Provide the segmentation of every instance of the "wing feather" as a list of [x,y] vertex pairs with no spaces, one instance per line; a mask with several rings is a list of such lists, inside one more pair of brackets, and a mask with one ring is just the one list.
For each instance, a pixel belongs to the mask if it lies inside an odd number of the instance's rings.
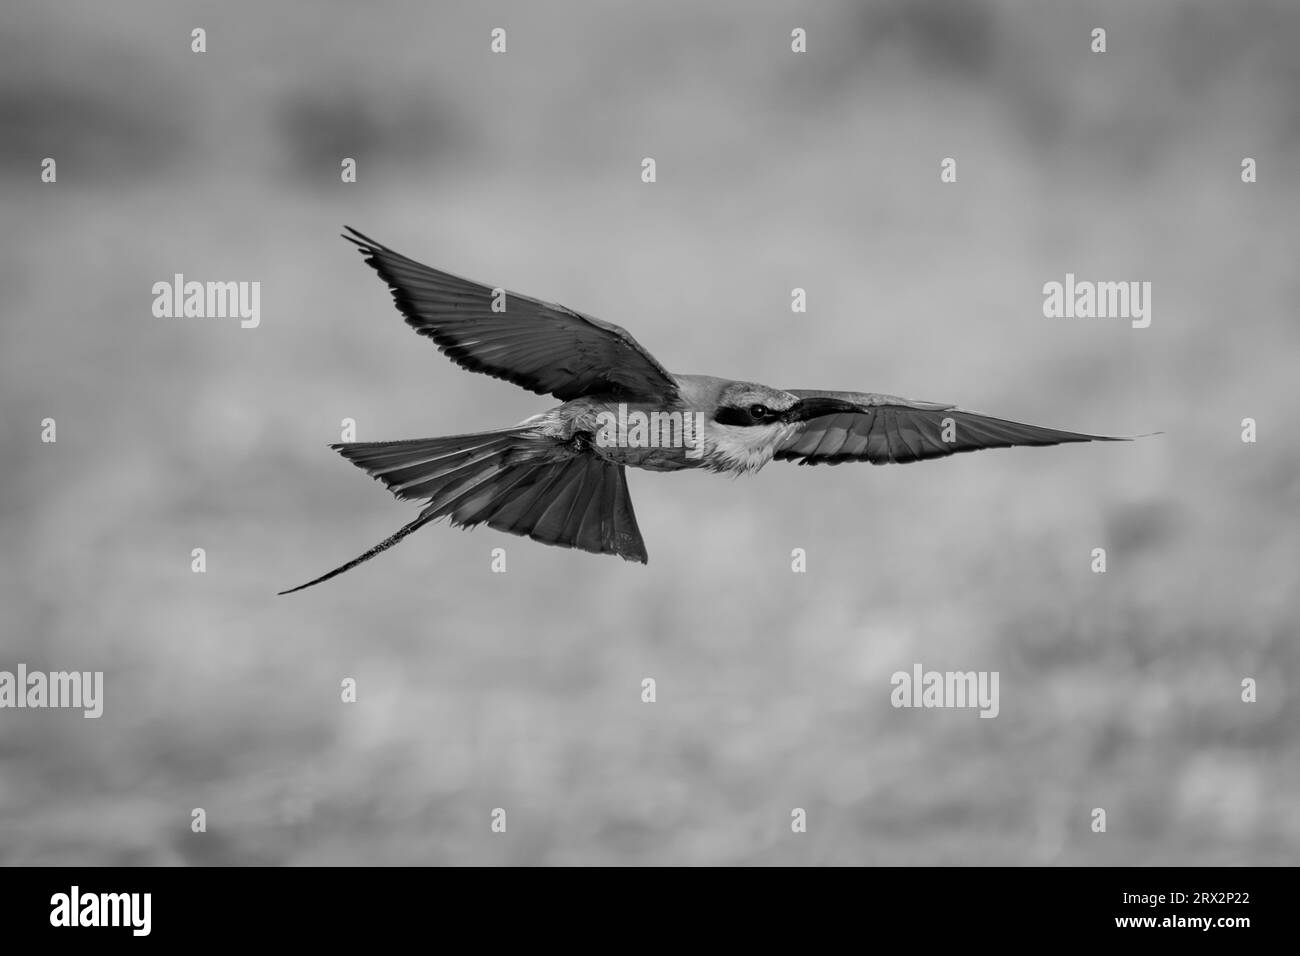
[[464,368],[506,380],[539,394],[551,394],[565,401],[591,394],[610,394],[643,401],[667,401],[678,392],[674,377],[623,328],[565,307],[506,291],[504,312],[493,311],[494,288],[421,265],[348,227],[344,238],[358,246],[367,261],[388,284],[396,304],[410,326],[435,342],[440,351]]
[[777,450],[774,458],[806,464],[837,464],[849,461],[868,461],[875,464],[907,463],[989,448],[1021,446],[1040,446],[1093,441],[1124,441],[1132,439],[1066,431],[990,417],[941,403],[912,401],[887,394],[790,389],[791,393],[800,397],[835,398],[858,406],[855,411],[841,411],[809,420],[802,429],[792,434]]

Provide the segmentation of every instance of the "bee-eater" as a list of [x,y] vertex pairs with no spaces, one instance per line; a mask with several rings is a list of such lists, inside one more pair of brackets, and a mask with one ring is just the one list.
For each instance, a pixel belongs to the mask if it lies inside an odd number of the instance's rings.
[[396,497],[426,502],[417,518],[359,557],[283,595],[326,581],[376,556],[426,524],[444,517],[462,528],[482,524],[544,543],[646,563],[647,555],[628,492],[626,467],[665,472],[697,467],[727,473],[755,472],[773,459],[806,465],[866,461],[876,464],[907,463],[987,448],[1130,439],[1069,432],[989,417],[942,403],[916,401],[878,393],[785,389],[709,376],[670,373],[623,328],[571,309],[466,280],[409,259],[349,228],[347,238],[386,282],[405,321],[457,364],[560,399],[563,403],[511,427],[457,436],[384,442],[341,443],[330,446],[384,484]]

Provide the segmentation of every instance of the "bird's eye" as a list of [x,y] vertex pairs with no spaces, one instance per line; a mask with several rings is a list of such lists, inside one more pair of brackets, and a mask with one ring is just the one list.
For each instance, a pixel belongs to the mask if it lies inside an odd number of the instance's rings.
[[749,409],[750,415],[755,419],[766,419],[770,414],[769,408],[761,404],[754,404]]

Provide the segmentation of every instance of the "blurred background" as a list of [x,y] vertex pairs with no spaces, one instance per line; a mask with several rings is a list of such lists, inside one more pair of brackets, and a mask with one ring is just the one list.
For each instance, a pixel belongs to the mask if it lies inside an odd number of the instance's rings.
[[[104,717],[61,711],[0,711],[0,862],[7,864],[1283,864],[1300,859],[1300,592],[1297,273],[1300,10],[1287,0],[1027,4],[1013,1],[316,4],[18,2],[0,12],[0,385],[1,668],[104,670]],[[651,558],[647,567],[440,524],[325,587],[274,596],[362,552],[416,514],[326,447],[354,417],[360,441],[472,432],[513,423],[554,403],[453,365],[404,325],[384,286],[337,235],[346,222],[418,260],[622,323],[668,367],[795,387],[879,390],[1072,430],[1166,434],[1131,444],[995,451],[907,467],[771,467],[749,479],[631,473],[629,483]],[[891,673],[923,667],[1001,672],[1001,715],[890,708]],[[262,282],[260,329],[229,319],[155,319],[151,286],[180,272],[190,279]],[[1043,283],[1078,278],[1153,282],[1152,322],[1043,318]],[[1108,53],[1089,52],[1091,28],[1106,28]],[[939,183],[942,158],[957,159],[957,184]],[[791,808],[807,809],[808,833],[791,834]],[[507,30],[507,54],[488,52],[493,27]],[[1108,549],[1108,573],[1090,572],[1092,548]],[[508,810],[507,835],[489,832],[494,807]],[[1240,182],[1244,156],[1258,160],[1259,183]],[[1240,441],[1242,418],[1259,420],[1258,443]],[[340,183],[342,158],[357,159],[358,183]],[[792,288],[807,289],[808,313],[790,313]],[[1090,832],[1092,807],[1107,809],[1107,834]],[[340,703],[343,678],[357,679],[358,703]],[[790,52],[792,28],[806,28],[808,53]],[[39,182],[45,156],[57,159],[57,184]],[[1258,703],[1240,702],[1244,677],[1258,680]],[[190,832],[193,807],[207,810],[208,833]],[[190,52],[192,28],[207,29],[207,53]],[[807,550],[807,574],[791,573],[791,549]],[[644,677],[658,681],[658,703],[640,702]],[[57,419],[57,444],[39,441],[45,417]],[[207,573],[190,572],[194,547],[207,549]],[[495,547],[507,550],[508,573],[490,573]],[[658,182],[640,182],[645,156],[656,158]]]

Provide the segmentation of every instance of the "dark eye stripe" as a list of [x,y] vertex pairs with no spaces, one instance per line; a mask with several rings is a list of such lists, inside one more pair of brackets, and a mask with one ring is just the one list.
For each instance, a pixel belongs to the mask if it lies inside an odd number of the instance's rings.
[[755,403],[745,407],[724,406],[719,408],[714,416],[714,420],[721,424],[736,426],[751,426],[768,422],[777,418],[778,414],[764,405]]
[[719,407],[713,419],[720,424],[735,426],[749,426],[756,423],[749,410],[727,406]]

